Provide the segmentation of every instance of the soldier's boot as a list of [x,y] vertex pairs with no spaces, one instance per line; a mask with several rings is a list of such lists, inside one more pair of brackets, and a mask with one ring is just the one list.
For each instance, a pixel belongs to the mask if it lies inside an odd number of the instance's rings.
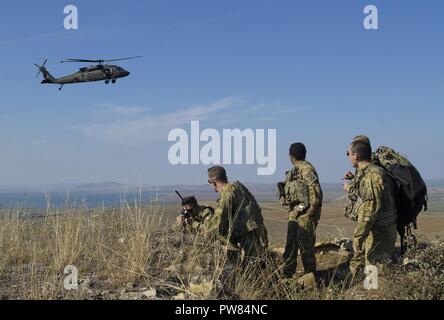
[[302,252],[301,257],[304,269],[305,274],[314,273],[312,274],[316,275],[316,257],[311,252],[309,253],[305,252],[305,254],[303,253]]
[[363,281],[365,277],[365,275],[363,271],[366,263],[366,256],[365,252],[360,252],[362,253],[356,254],[354,255],[349,264],[350,273],[347,277],[349,281],[349,286],[352,286],[358,283]]
[[298,242],[297,240],[298,232],[297,234],[298,229],[298,225],[296,221],[288,221],[287,236],[285,250],[283,256],[284,262],[284,266],[282,276],[286,278],[291,278],[295,274],[297,265]]

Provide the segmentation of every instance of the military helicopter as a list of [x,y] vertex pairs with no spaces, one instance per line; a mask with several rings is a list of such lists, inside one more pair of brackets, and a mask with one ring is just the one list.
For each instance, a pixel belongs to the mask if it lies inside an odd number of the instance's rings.
[[63,63],[96,63],[96,65],[80,68],[79,71],[71,75],[56,79],[48,71],[45,66],[48,60],[46,59],[42,65],[34,64],[39,70],[36,77],[40,77],[38,76],[43,73],[44,80],[40,84],[60,84],[59,90],[61,90],[65,84],[72,84],[88,82],[103,81],[108,85],[111,81],[114,85],[118,78],[123,78],[129,76],[130,72],[117,65],[104,64],[104,63],[141,58],[143,56],[135,56],[133,57],[109,60],[97,60],[75,59],[67,59],[60,62]]

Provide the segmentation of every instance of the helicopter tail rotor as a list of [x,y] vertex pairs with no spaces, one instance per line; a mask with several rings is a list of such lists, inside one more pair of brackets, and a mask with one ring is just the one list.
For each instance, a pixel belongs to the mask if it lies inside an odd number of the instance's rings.
[[54,78],[46,68],[45,66],[48,60],[46,58],[42,65],[34,64],[39,70],[36,76],[37,77],[39,77],[40,74],[43,74],[44,79],[41,84],[46,83],[58,83],[56,78]]
[[39,70],[36,76],[37,79],[42,72],[44,75],[46,71],[47,73],[47,69],[45,68],[46,62],[47,64],[48,59],[45,59],[44,63],[41,66],[37,64],[34,64]]

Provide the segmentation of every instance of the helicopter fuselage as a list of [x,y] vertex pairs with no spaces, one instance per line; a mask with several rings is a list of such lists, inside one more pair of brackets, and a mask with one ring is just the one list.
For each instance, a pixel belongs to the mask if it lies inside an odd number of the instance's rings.
[[45,75],[45,79],[40,83],[45,84],[58,84],[62,85],[69,84],[89,82],[102,81],[107,81],[105,82],[113,81],[113,83],[119,78],[123,78],[129,76],[130,72],[117,65],[93,65],[88,67],[82,68],[77,72],[73,74],[63,77],[55,79],[51,79]]

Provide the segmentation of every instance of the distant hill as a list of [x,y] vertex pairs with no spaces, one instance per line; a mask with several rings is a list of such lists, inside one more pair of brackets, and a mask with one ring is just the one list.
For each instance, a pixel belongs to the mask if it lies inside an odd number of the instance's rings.
[[437,179],[433,180],[428,180],[426,181],[426,185],[430,188],[440,188],[444,189],[444,179]]
[[71,191],[76,192],[123,192],[127,189],[134,189],[134,187],[115,182],[103,182],[101,183],[91,183],[79,185],[71,189]]

